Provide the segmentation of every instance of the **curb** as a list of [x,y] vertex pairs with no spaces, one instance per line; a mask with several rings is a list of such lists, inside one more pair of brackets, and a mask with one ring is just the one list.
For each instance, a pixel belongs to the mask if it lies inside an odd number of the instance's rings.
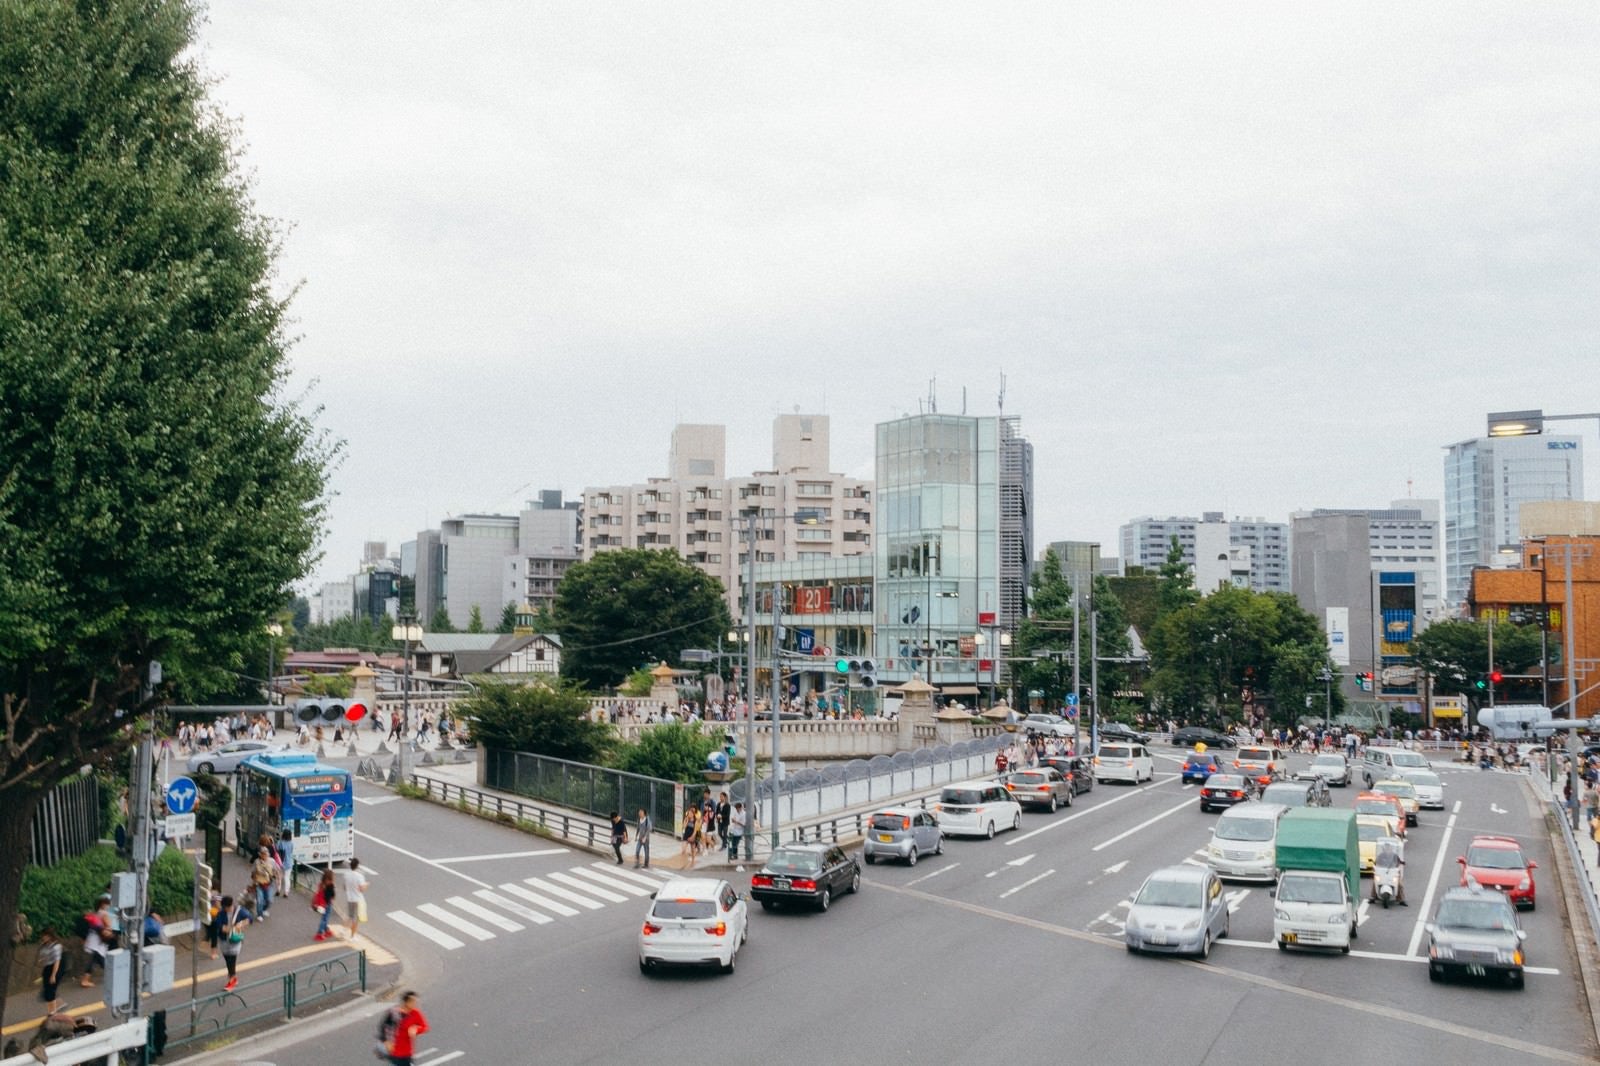
[[1597,1046],[1600,1046],[1600,951],[1592,937],[1579,934],[1589,927],[1589,915],[1578,895],[1583,889],[1573,868],[1565,839],[1559,826],[1553,825],[1550,819],[1560,817],[1561,810],[1540,798],[1530,780],[1524,777],[1526,789],[1545,818],[1544,827],[1549,837],[1563,896],[1564,912],[1569,930],[1572,934],[1572,947],[1577,960],[1577,977]]

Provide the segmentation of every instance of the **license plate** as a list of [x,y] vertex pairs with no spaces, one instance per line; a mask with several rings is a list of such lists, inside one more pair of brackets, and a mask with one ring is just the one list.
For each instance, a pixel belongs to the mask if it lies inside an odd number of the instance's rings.
[[1485,976],[1485,969],[1483,965],[1474,963],[1466,965],[1465,972],[1470,976],[1477,977],[1481,977]]
[[1287,932],[1282,935],[1283,942],[1292,944],[1298,942],[1298,934],[1293,932]]
[[791,887],[791,882],[787,879],[778,879],[774,881],[774,887],[785,891]]
[[1155,945],[1167,945],[1169,942],[1169,938],[1163,934],[1153,934],[1150,938],[1150,942]]
[[892,835],[886,834],[879,834],[878,839],[884,843],[892,843]]

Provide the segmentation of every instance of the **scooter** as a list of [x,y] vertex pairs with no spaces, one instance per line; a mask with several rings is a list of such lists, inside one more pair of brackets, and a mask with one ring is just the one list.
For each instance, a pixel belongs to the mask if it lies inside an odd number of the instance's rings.
[[1381,902],[1384,908],[1388,908],[1391,902],[1397,902],[1403,906],[1407,905],[1404,897],[1403,875],[1404,859],[1397,855],[1395,863],[1388,865],[1378,864],[1374,866],[1371,899],[1376,902]]

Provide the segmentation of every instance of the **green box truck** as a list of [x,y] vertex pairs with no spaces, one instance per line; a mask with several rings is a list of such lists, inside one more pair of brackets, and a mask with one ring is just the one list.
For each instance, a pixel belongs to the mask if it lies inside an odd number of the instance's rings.
[[1278,824],[1276,859],[1280,874],[1274,894],[1274,935],[1280,949],[1295,946],[1337,947],[1347,953],[1356,934],[1360,878],[1359,840],[1354,811],[1323,808],[1295,808],[1286,812]]

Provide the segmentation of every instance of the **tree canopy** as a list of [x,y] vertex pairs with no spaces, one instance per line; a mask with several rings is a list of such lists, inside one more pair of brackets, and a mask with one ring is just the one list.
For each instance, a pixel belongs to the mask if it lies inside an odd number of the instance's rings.
[[[190,53],[196,13],[184,0],[111,0],[75,5],[45,0],[15,0],[0,6],[0,294],[0,709],[0,913],[15,912],[30,823],[40,795],[84,765],[105,765],[130,742],[135,713],[175,694],[216,687],[231,673],[259,672],[260,631],[308,567],[323,519],[325,474],[333,452],[312,426],[311,415],[286,398],[286,304],[271,291],[275,238],[270,224],[254,213],[229,123],[215,112]],[[151,661],[163,663],[164,684],[145,690]],[[10,966],[11,946],[0,939],[0,973]]]
[[569,568],[558,587],[555,602],[555,624],[563,642],[562,675],[593,687],[614,687],[638,667],[662,661],[676,662],[682,648],[715,646],[718,638],[732,624],[720,583],[671,551],[624,549],[605,552]]
[[588,698],[578,686],[565,682],[553,686],[541,683],[526,685],[492,682],[481,685],[474,694],[459,704],[458,715],[468,723],[472,740],[488,748],[528,752],[585,763],[601,763],[614,744],[614,735],[609,725],[587,719]]
[[[1509,675],[1537,674],[1542,660],[1542,634],[1539,626],[1496,623],[1493,633],[1494,654],[1491,668],[1488,624],[1469,620],[1443,620],[1433,623],[1416,635],[1410,647],[1415,663],[1430,675],[1435,693],[1467,695],[1475,704],[1487,701],[1487,688],[1477,689],[1477,681],[1486,681],[1492,668]],[[1540,702],[1543,686],[1536,678],[1508,677],[1495,687],[1498,702]],[[1559,642],[1551,642],[1552,661],[1559,661]]]

